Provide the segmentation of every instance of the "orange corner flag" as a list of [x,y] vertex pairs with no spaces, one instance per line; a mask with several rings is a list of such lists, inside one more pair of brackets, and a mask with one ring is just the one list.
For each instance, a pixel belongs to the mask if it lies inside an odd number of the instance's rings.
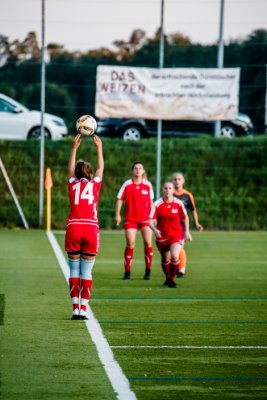
[[51,169],[49,168],[46,169],[45,185],[46,190],[51,189],[53,185],[53,183],[51,173]]

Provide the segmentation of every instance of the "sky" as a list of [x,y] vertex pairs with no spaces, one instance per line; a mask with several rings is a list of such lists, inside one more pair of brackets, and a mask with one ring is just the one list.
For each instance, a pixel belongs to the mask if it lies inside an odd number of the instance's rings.
[[[64,45],[65,49],[71,51],[83,51],[105,47],[112,48],[112,43],[117,40],[128,41],[134,29],[141,29],[145,31],[148,37],[153,37],[160,24],[161,0],[45,0],[45,44],[54,43]],[[179,32],[188,37],[194,43],[213,44],[218,41],[219,32],[220,6],[221,0],[164,0],[164,34]],[[223,29],[225,43],[232,39],[245,39],[253,30],[262,28],[267,30],[267,0],[224,0],[224,22]],[[28,32],[33,31],[37,32],[38,38],[41,44],[41,8],[42,0],[0,0],[0,34],[7,36],[10,41],[17,39],[24,40]]]

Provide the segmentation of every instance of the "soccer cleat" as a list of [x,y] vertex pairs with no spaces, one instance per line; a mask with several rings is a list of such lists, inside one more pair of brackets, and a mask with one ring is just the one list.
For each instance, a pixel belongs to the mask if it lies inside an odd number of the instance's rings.
[[145,280],[149,280],[150,278],[150,273],[151,273],[150,269],[146,269],[145,271],[144,278]]
[[75,320],[79,319],[79,309],[77,308],[76,307],[73,311],[72,316],[73,317],[70,319]]
[[167,284],[169,288],[176,288],[177,286],[175,282],[171,279],[169,277],[168,282]]
[[85,310],[81,309],[80,310],[79,315],[79,319],[86,320],[88,320],[89,319]]
[[123,277],[123,280],[129,280],[130,278],[130,271],[128,271],[126,270]]
[[165,286],[167,286],[171,288],[175,288],[177,287],[176,283],[170,278],[168,276],[163,284]]
[[185,273],[179,272],[177,272],[176,277],[179,278],[184,278],[185,277]]
[[168,286],[168,283],[169,281],[167,277],[163,284],[164,286]]

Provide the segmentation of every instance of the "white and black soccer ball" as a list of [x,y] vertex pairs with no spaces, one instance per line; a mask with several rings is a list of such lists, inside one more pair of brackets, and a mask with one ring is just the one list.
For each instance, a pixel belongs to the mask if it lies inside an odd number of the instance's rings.
[[76,123],[76,128],[78,133],[87,136],[92,136],[95,132],[97,127],[97,123],[94,117],[93,117],[89,115],[84,115],[79,118],[78,119]]

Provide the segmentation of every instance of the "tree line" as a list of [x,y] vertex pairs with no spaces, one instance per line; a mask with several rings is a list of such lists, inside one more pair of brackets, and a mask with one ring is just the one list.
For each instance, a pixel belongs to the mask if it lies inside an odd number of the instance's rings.
[[[113,44],[115,49],[101,48],[84,52],[77,51],[71,52],[61,45],[56,43],[49,43],[46,48],[46,111],[63,117],[70,130],[74,129],[74,122],[82,114],[94,114],[94,110],[96,86],[96,69],[98,65],[120,65],[158,68],[159,60],[159,45],[160,35],[158,30],[153,37],[149,38],[143,30],[137,29],[132,32],[128,41],[116,40]],[[239,110],[251,116],[257,133],[264,133],[265,127],[266,76],[267,52],[267,30],[258,29],[243,39],[232,40],[224,46],[224,67],[241,67]],[[0,34],[0,92],[7,94],[32,109],[40,109],[40,75],[41,51],[36,32],[29,32],[23,41],[10,41],[8,37]],[[197,43],[192,43],[189,38],[180,33],[174,33],[164,36],[164,67],[180,67],[215,68],[217,64],[217,44],[205,45]]]

